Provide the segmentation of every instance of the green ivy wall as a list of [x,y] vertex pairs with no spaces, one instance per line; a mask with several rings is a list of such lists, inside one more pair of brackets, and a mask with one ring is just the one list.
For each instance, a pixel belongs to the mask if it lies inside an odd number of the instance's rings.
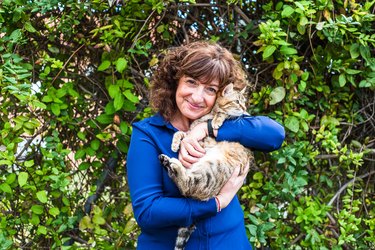
[[178,45],[187,40],[210,39],[221,43],[232,51],[246,68],[250,83],[249,110],[253,115],[268,115],[284,125],[287,133],[282,149],[269,154],[256,152],[258,169],[249,174],[247,183],[240,192],[249,239],[256,248],[287,249],[375,249],[375,48],[375,1],[333,0],[230,1],[118,0],[101,1],[51,0],[2,0],[0,7],[0,249],[134,249],[139,230],[133,217],[126,179],[126,158],[132,122],[151,115],[147,97],[150,77],[166,48]]

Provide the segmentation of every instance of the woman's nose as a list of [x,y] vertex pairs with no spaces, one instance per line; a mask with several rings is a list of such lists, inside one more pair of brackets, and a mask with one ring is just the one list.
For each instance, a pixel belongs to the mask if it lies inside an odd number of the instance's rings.
[[197,88],[192,94],[192,98],[194,102],[202,102],[204,99],[204,88]]

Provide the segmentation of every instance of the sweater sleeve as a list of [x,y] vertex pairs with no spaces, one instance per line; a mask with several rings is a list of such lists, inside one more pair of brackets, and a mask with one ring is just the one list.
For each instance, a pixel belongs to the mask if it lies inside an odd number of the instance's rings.
[[200,201],[192,199],[180,197],[166,197],[163,190],[165,183],[163,183],[163,168],[159,162],[158,157],[160,151],[146,131],[133,125],[133,131],[127,158],[127,169],[128,183],[135,217],[138,223],[143,230],[154,230],[160,228],[171,226],[185,226],[190,225],[197,220],[217,214],[216,203],[214,198],[207,201]]
[[276,150],[280,148],[285,138],[285,131],[283,126],[268,117],[264,116],[252,116],[244,115],[237,118],[233,119],[226,120],[220,128],[219,128],[216,140],[219,141],[235,141],[240,143],[246,147],[256,150],[267,152]]

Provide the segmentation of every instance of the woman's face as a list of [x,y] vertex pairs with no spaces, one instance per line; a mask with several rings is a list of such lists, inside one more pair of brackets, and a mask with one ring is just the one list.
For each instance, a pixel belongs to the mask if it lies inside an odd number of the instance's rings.
[[177,106],[182,116],[192,121],[197,119],[210,112],[214,104],[216,99],[216,95],[219,89],[219,82],[216,80],[204,84],[198,80],[187,76],[184,76],[179,79],[177,88],[176,93],[176,100]]

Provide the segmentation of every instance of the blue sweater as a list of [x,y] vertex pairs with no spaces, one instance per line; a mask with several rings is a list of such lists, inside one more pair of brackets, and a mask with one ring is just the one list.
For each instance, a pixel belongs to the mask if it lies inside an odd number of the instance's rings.
[[[174,246],[178,228],[182,226],[188,226],[195,222],[197,228],[189,240],[185,250],[212,249],[218,250],[237,249],[252,249],[246,235],[243,212],[237,197],[225,208],[221,212],[217,213],[215,198],[203,202],[189,198],[182,197],[177,187],[169,177],[165,168],[159,163],[158,155],[162,153],[172,157],[178,157],[177,153],[171,151],[171,143],[173,135],[177,130],[171,123],[164,120],[159,113],[154,116],[133,124],[133,130],[127,158],[127,167],[128,183],[135,217],[141,231],[137,244],[137,250],[171,250]],[[257,150],[270,151],[278,149],[281,145],[285,136],[283,127],[268,117],[260,116],[245,116],[232,120],[227,120],[218,131],[217,141],[236,141],[247,147]]]

